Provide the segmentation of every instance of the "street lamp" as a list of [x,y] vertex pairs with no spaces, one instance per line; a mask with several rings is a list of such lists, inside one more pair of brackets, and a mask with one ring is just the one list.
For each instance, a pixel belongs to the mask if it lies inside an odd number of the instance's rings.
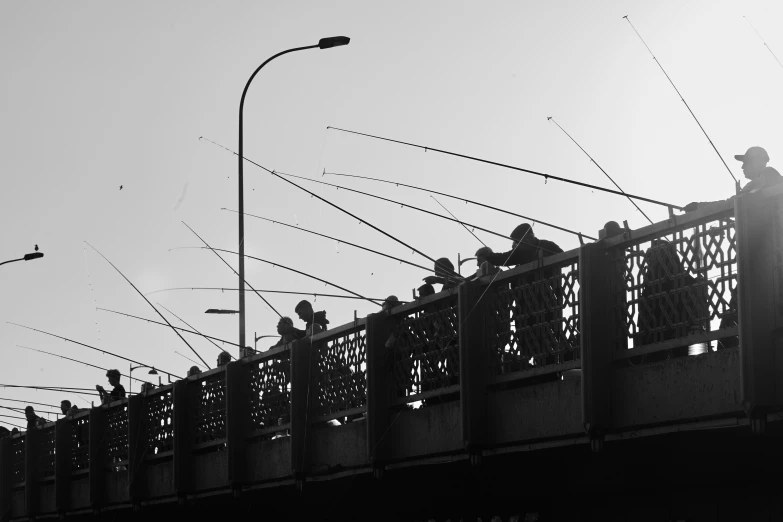
[[[147,365],[131,366],[129,364],[129,387],[128,392],[130,393],[132,386],[132,373],[135,369],[144,368],[151,368],[147,375],[158,375],[158,373],[154,367],[146,366]],[[159,378],[159,386],[161,385],[160,376]],[[170,374],[169,376],[169,382],[170,380]]]
[[236,314],[240,312],[235,310],[217,309],[209,309],[204,312],[207,314]]
[[238,274],[239,282],[239,346],[245,347],[245,323],[244,246],[244,211],[243,188],[243,110],[246,93],[252,81],[257,74],[267,63],[280,56],[297,51],[316,48],[325,49],[341,46],[348,45],[350,41],[350,37],[340,36],[323,38],[316,45],[294,48],[278,53],[265,61],[252,73],[245,86],[241,97],[239,109],[238,164],[238,210],[239,270]]
[[27,261],[36,259],[44,257],[44,254],[41,252],[35,252],[33,253],[25,254],[23,258],[15,259],[7,261],[0,263],[0,265],[18,261]]

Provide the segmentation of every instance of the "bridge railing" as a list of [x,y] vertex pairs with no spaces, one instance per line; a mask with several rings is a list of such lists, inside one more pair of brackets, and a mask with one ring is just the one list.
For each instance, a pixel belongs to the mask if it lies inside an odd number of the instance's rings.
[[128,436],[129,432],[128,421],[128,406],[127,401],[122,401],[106,409],[105,434],[104,433],[106,447],[105,458],[105,468],[107,472],[115,472],[128,465]]
[[144,399],[145,420],[147,436],[146,459],[171,455],[173,450],[174,438],[173,413],[173,387],[169,385],[146,392]]
[[292,344],[273,349],[247,360],[246,365],[248,370],[249,414],[249,433],[251,437],[265,436],[290,429],[291,419],[291,362],[290,353]]
[[71,462],[70,469],[72,474],[86,474],[89,469],[90,454],[89,450],[90,436],[90,410],[83,410],[72,416],[68,424],[71,432],[71,441],[70,450]]
[[393,389],[392,404],[398,405],[415,402],[438,396],[451,394],[459,391],[459,333],[457,288],[441,292],[393,309],[391,314],[394,325],[393,332],[386,343],[390,352]]
[[12,484],[17,485],[22,485],[25,481],[25,448],[26,434],[22,433],[11,437],[12,480]]

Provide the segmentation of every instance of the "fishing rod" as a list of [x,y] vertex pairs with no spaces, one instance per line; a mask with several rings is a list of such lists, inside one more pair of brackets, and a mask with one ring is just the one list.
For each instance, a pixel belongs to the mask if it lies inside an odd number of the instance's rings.
[[[322,293],[306,292],[282,291],[274,290],[257,290],[260,292],[310,296],[319,297],[353,299],[364,299],[359,297],[351,295],[325,294]],[[232,291],[239,291],[239,289],[233,288],[211,287],[178,287],[176,288],[171,288],[158,290],[151,292],[145,295],[150,295],[156,293],[169,291],[190,290],[209,290]],[[203,247],[177,247],[177,249],[184,249],[189,248],[200,249]],[[382,301],[385,299],[379,298],[369,298],[373,300]],[[404,303],[406,301],[400,301]]]
[[403,183],[390,181],[371,177],[347,174],[324,172],[324,175],[329,175],[363,179],[401,186],[447,197],[468,203],[500,212],[527,220],[571,234],[584,237],[592,240],[596,240],[596,238],[568,229],[532,218],[513,212],[479,202],[437,191],[423,188]]
[[[61,336],[41,330],[16,323],[7,321],[7,324],[10,324],[30,330],[34,331],[70,342],[75,344],[80,345],[105,354],[110,355],[137,365],[147,366],[152,367],[152,366],[124,357],[103,349],[98,348]],[[179,379],[181,378],[172,373],[162,370],[161,371]]]
[[[362,295],[330,282],[307,273],[299,271],[281,264],[245,254],[245,257],[263,262],[271,265],[274,267],[279,267],[316,280],[344,291],[352,294],[360,298],[382,307],[383,304],[376,302],[380,300],[375,300],[362,296]],[[215,250],[236,255],[240,255],[236,252],[222,249],[215,249]]]
[[634,26],[627,15],[623,17],[629,24],[647,49],[678,95],[703,133],[736,184],[740,183],[734,175],[699,121],[671,79],[646,43]]
[[107,258],[99,251],[88,242],[84,242],[89,246],[113,267],[133,288],[153,309],[172,329],[177,335],[189,348],[196,356],[200,358],[200,356],[184,338],[168,321],[130,280]]
[[[243,156],[244,160],[260,168],[303,191],[359,221],[359,222],[367,225],[378,232],[410,249],[414,252],[434,263],[435,266],[439,266],[445,273],[450,273],[461,278],[457,272],[443,265],[436,260],[403,241],[353,214],[332,202],[283,177],[278,173],[263,166]],[[200,137],[199,140],[203,139],[233,154],[238,156],[238,154],[230,149],[206,138]]]
[[64,387],[48,386],[28,386],[20,385],[0,384],[0,387],[7,388],[13,388],[32,389],[46,391],[54,391],[58,392],[67,391],[77,391],[81,393],[93,395],[99,395],[95,389],[83,388]]
[[[45,351],[24,346],[20,345],[15,345],[18,347],[41,353],[49,355],[74,362],[105,371],[109,371],[109,369],[88,363],[75,359]],[[121,377],[129,377],[136,380],[142,382],[146,382],[142,380],[120,373]]]
[[[181,222],[206,245],[207,249],[208,248],[225,264],[239,277],[238,272],[228,263],[200,236],[189,226],[183,221]],[[248,285],[255,293],[265,303],[281,318],[284,317],[262,296],[261,296],[247,280],[243,278],[244,283]]]
[[422,149],[426,151],[433,151],[475,161],[535,175],[545,178],[545,180],[551,179],[588,188],[626,197],[630,197],[638,200],[676,209],[683,210],[683,208],[676,205],[671,204],[636,195],[622,193],[618,191],[548,174],[479,158],[426,146],[411,143],[354,131],[335,127],[327,127],[327,129],[332,129],[344,132],[400,144]]
[[[98,307],[97,310],[114,313],[120,315],[144,321],[154,324],[165,326],[168,326],[164,323],[160,323],[160,322],[144,318],[125,313],[103,308]],[[193,331],[184,328],[174,327],[181,331],[195,335],[197,335],[218,341],[241,348],[239,344],[235,343],[211,336]],[[197,248],[204,248],[202,247],[194,247]],[[176,377],[179,379],[181,377]]]
[[61,407],[59,406],[44,403],[40,403],[36,402],[20,400],[14,399],[0,398],[0,400],[15,402],[19,402],[21,403],[35,405],[44,406],[52,408],[58,409]]
[[749,24],[753,30],[761,40],[765,47],[767,47],[767,48],[779,65],[783,68],[783,65],[771,49],[767,44],[764,39],[755,28],[748,18],[743,15],[743,16]]
[[[622,189],[614,180],[590,155],[562,126],[560,126],[553,117],[547,117],[547,121],[552,121],[577,147],[585,153],[592,162],[617,188],[621,193],[626,194]],[[644,217],[648,220],[651,225],[653,222],[641,208],[637,205],[635,201],[626,195],[627,198]]]
[[[22,418],[27,418],[24,416],[25,410],[20,408],[15,408],[4,406],[0,406],[0,408],[23,414]],[[62,413],[58,412],[52,412],[43,410],[39,410],[39,413],[50,415],[54,414],[59,416]],[[0,415],[1,416],[11,418],[15,418],[8,415]]]
[[431,198],[453,218],[458,221],[465,230],[469,233],[485,247],[487,246],[481,239],[476,236],[474,232],[467,228],[463,222],[457,220],[456,216],[445,207],[441,202],[437,200],[434,196],[430,195]]
[[[363,246],[330,236],[316,232],[300,227],[291,225],[270,219],[245,212],[243,215],[263,220],[268,221],[274,224],[279,224],[291,228],[306,232],[342,243],[367,251],[413,266],[430,272],[434,272],[434,270],[415,263],[368,248]],[[221,208],[221,210],[237,213],[239,212],[226,208]]]
[[174,353],[181,356],[182,357],[193,363],[197,366],[201,366],[201,364],[188,357],[181,353],[175,350]]
[[[158,303],[159,307],[160,306],[170,313],[179,320],[187,326],[195,331],[211,343],[222,352],[225,351],[213,341],[205,336],[194,327],[185,321],[176,314],[164,306]],[[236,359],[236,358],[229,353],[229,355],[232,359]],[[212,369],[206,364],[205,362],[206,369]],[[202,358],[202,362],[204,362]]]

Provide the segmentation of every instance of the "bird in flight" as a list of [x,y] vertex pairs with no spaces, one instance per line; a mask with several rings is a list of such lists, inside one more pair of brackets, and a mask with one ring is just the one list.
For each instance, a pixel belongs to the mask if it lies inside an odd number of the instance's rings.
[[120,185],[119,190],[122,190],[123,186],[124,185]]
[[35,251],[38,251],[39,249],[38,245],[36,244],[34,248],[35,248]]

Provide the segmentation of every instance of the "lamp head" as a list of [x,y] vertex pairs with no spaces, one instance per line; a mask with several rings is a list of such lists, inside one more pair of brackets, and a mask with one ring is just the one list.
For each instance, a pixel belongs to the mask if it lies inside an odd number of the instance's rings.
[[351,38],[344,36],[338,36],[325,38],[320,39],[318,45],[320,49],[325,49],[340,46],[344,46],[349,44]]
[[44,254],[41,252],[37,252],[33,253],[25,254],[24,259],[26,261],[32,260],[44,257]]
[[153,368],[147,373],[150,375],[158,375],[158,372]]

